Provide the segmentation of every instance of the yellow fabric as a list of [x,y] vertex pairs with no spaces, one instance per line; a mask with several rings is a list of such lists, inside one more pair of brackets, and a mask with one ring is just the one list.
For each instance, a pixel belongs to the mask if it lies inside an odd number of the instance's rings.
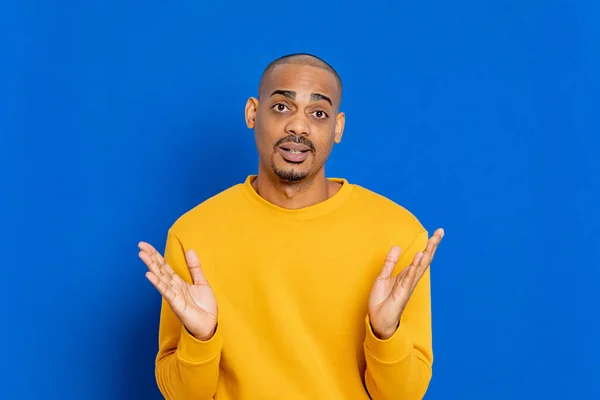
[[287,210],[268,203],[253,190],[251,183],[255,176],[251,174],[245,182],[234,186],[209,199],[181,216],[169,229],[165,253],[166,260],[181,277],[191,283],[183,252],[191,248],[198,253],[205,276],[213,288],[219,305],[218,325],[215,335],[206,342],[198,341],[188,333],[164,301],[161,310],[156,375],[158,385],[166,400],[209,399],[287,399],[325,399],[364,400],[421,399],[429,384],[433,359],[431,338],[430,273],[426,272],[417,286],[402,316],[400,327],[389,340],[379,340],[373,335],[367,313],[369,293],[391,246],[399,245],[403,251],[396,273],[409,264],[417,251],[425,250],[428,233],[410,212],[386,198],[344,179],[329,178],[343,184],[342,188],[328,200],[300,210]]

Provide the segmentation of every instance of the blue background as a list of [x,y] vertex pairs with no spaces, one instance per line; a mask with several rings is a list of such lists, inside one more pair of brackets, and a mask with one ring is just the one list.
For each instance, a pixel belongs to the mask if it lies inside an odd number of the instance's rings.
[[596,1],[433,1],[307,2],[83,1],[10,1],[0,5],[0,189],[2,272],[2,352],[2,399],[159,399],[153,374],[160,296],[144,277],[145,267],[137,257],[137,241],[148,240],[163,249],[168,226],[184,211],[255,172],[257,163],[252,132],[245,127],[243,112],[247,96],[255,95],[261,70],[274,58],[290,52],[313,52],[330,62],[340,72],[346,88],[342,108],[348,116],[344,140],[334,150],[326,171],[329,176],[342,176],[387,196],[413,211],[430,231],[443,226],[447,234],[432,268],[435,369],[427,399],[600,399],[598,356],[599,211],[600,3]]

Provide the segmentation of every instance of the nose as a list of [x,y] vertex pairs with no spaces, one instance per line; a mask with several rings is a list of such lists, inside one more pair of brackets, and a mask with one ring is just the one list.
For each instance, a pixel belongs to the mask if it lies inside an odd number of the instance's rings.
[[286,126],[286,133],[296,135],[303,135],[308,136],[310,133],[310,129],[309,125],[305,119],[301,117],[296,117],[291,120]]

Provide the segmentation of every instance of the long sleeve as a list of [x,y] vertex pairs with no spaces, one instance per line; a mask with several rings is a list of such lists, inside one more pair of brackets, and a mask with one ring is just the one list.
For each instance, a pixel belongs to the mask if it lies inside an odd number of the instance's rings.
[[[402,315],[399,328],[388,340],[380,340],[374,334],[368,316],[365,321],[366,334],[364,344],[364,348],[367,367],[365,373],[365,383],[370,396],[374,400],[419,400],[423,398],[428,388],[432,373],[433,354],[432,347],[430,284],[430,270],[428,269],[417,285]],[[410,264],[417,252],[425,249],[428,239],[427,231],[419,235],[402,255],[399,261],[396,273]]]
[[[219,367],[222,345],[222,336],[218,327],[213,337],[207,341],[200,341],[189,334],[178,318],[171,310],[167,302],[163,298],[161,309],[159,331],[159,347],[157,355],[155,372],[158,387],[166,400],[207,399],[212,399],[216,392],[219,375]],[[165,258],[167,262],[178,275],[188,282],[191,282],[191,277],[185,261],[185,253],[180,242],[173,232],[169,229],[165,252]]]

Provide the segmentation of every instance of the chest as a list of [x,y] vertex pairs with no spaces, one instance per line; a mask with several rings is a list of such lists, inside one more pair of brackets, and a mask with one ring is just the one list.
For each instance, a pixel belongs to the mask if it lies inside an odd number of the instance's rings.
[[235,239],[218,246],[229,250],[209,254],[210,263],[207,274],[220,303],[227,309],[246,310],[249,314],[261,310],[266,313],[271,313],[273,318],[281,318],[281,314],[296,312],[313,321],[319,315],[344,314],[362,316],[366,310],[369,294],[374,280],[379,273],[386,253],[385,242],[364,232],[352,228],[320,229],[309,225],[299,226],[282,225],[265,231],[249,229],[241,232]]

